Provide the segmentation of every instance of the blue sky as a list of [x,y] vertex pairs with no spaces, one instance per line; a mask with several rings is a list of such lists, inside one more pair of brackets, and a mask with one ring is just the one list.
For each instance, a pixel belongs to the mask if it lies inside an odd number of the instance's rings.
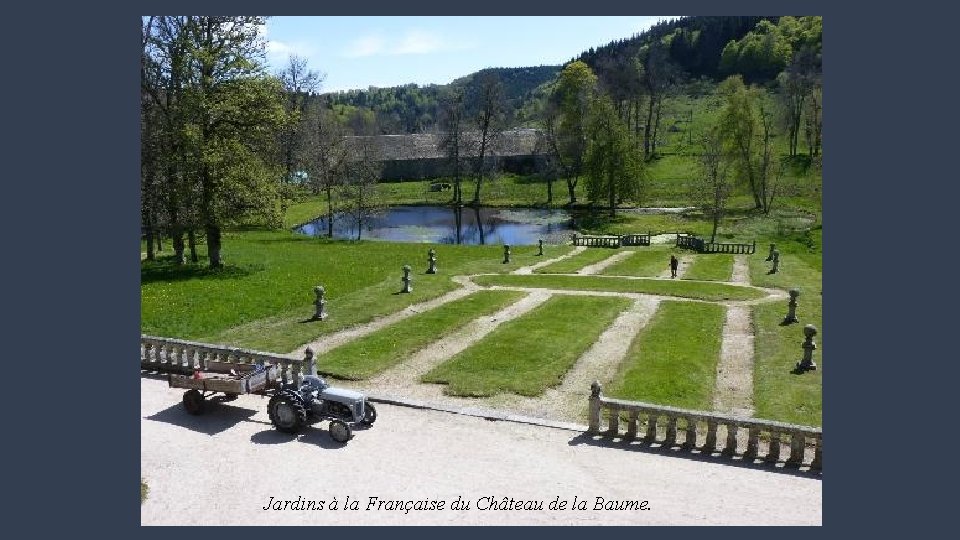
[[643,31],[659,20],[677,17],[672,16],[597,17],[271,17],[266,26],[267,58],[273,72],[281,69],[291,53],[307,58],[309,68],[327,74],[321,90],[327,92],[372,86],[387,87],[410,83],[425,84],[445,84],[456,78],[487,67],[513,67],[562,64],[585,50]]

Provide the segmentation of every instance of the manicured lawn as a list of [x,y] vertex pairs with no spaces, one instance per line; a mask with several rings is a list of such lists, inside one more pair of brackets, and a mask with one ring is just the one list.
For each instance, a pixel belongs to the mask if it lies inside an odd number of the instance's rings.
[[402,361],[416,351],[475,319],[493,313],[523,297],[524,293],[512,291],[481,291],[401,321],[357,340],[336,348],[317,357],[318,371],[344,379],[366,379]]
[[[780,273],[767,275],[770,264],[759,255],[749,258],[753,283],[787,289],[796,286],[802,292],[798,300],[797,316],[800,322],[784,326],[780,325],[787,312],[787,301],[755,306],[753,312],[756,336],[755,342],[754,398],[757,417],[808,425],[819,426],[822,422],[822,373],[823,365],[822,286],[822,272],[808,263],[819,263],[819,256],[792,253],[781,255]],[[817,346],[813,356],[819,370],[796,375],[790,372],[802,357],[803,327],[811,323],[819,330],[814,340]]]
[[728,300],[748,300],[762,298],[766,294],[753,288],[724,284],[646,279],[633,279],[599,276],[528,275],[486,275],[473,278],[474,282],[483,286],[499,285],[504,286],[558,289],[645,293],[668,296],[674,296],[713,301]]
[[586,250],[578,254],[556,262],[541,268],[535,270],[536,273],[553,274],[563,274],[574,273],[586,266],[591,265],[615,255],[620,252],[619,250],[604,248],[587,248]]
[[654,317],[632,343],[618,375],[606,393],[613,397],[698,410],[711,410],[717,363],[719,359],[722,331],[726,311],[723,306],[701,303],[665,301],[660,304]]
[[733,270],[734,259],[733,255],[725,254],[702,254],[696,256],[691,265],[684,274],[683,279],[698,280],[725,281],[730,281]]
[[538,396],[548,388],[560,384],[564,375],[576,361],[596,340],[618,314],[630,305],[630,301],[624,298],[555,296],[522,317],[505,323],[482,340],[426,374],[422,381],[447,384],[446,394],[467,396],[488,396],[501,393],[514,393],[526,396]]
[[[169,259],[141,262],[141,331],[146,334],[203,341],[277,352],[288,352],[318,337],[437,296],[460,286],[449,279],[451,275],[478,272],[505,272],[541,261],[535,246],[517,246],[512,249],[512,263],[502,264],[502,246],[463,246],[374,242],[329,241],[282,231],[244,231],[224,234],[223,248],[224,269],[212,272],[204,267],[205,259],[198,264],[176,268]],[[314,314],[315,285],[326,287],[328,319],[321,322],[305,322]],[[403,264],[412,265],[413,293],[399,295]],[[439,275],[425,275],[427,250],[432,247],[437,250]],[[544,246],[546,256],[557,256],[570,250],[570,246]]]
[[602,275],[650,277],[656,277],[669,268],[670,255],[674,254],[678,256],[686,252],[677,249],[672,246],[656,245],[637,248],[634,254],[608,267],[601,272]]

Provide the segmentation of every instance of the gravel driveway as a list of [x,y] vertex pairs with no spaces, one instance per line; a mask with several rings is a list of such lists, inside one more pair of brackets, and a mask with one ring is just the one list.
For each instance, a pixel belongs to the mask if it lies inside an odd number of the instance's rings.
[[[266,398],[244,395],[234,402],[213,405],[203,417],[189,416],[180,405],[182,390],[169,389],[165,380],[141,378],[141,468],[150,493],[141,507],[142,525],[631,525],[822,524],[822,481],[809,475],[742,466],[721,458],[698,458],[695,454],[611,446],[570,431],[383,404],[378,405],[379,419],[373,428],[357,432],[345,447],[331,441],[324,422],[294,437],[274,431],[265,414]],[[270,501],[325,501],[324,510],[264,510]],[[514,506],[542,502],[543,510],[495,510],[487,507],[512,502]],[[598,497],[629,507],[622,510],[595,510]],[[404,510],[404,501],[410,507],[444,501],[443,510]],[[401,501],[399,510],[388,504],[368,508],[371,496],[383,501]],[[470,510],[452,510],[449,505],[459,497],[470,504]],[[569,505],[562,511],[548,508],[555,498]],[[570,509],[573,499],[587,500],[586,509]],[[344,509],[347,496],[357,509]],[[325,508],[336,498],[338,510]],[[645,500],[647,511],[636,508]]]

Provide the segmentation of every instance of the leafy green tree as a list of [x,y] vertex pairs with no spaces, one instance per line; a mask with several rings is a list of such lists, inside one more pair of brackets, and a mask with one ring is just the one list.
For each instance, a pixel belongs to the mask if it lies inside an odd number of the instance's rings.
[[588,199],[593,202],[606,199],[611,218],[615,216],[617,203],[626,199],[639,200],[645,173],[643,162],[636,153],[627,129],[620,119],[610,99],[605,96],[598,96],[592,103],[588,134],[589,142],[585,155],[585,167]]
[[264,43],[259,31],[266,21],[264,17],[188,17],[183,30],[187,39],[188,83],[184,98],[186,109],[184,128],[187,149],[185,155],[197,177],[198,213],[206,235],[208,259],[211,268],[221,268],[222,228],[252,220],[275,225],[282,221],[277,212],[278,192],[277,187],[282,168],[274,160],[279,132],[288,121],[284,106],[283,88],[279,80],[266,74],[264,66]]
[[552,97],[558,107],[559,119],[556,130],[558,157],[566,179],[571,205],[576,203],[575,189],[583,170],[583,164],[588,142],[586,134],[589,119],[590,105],[596,92],[597,78],[587,64],[581,61],[574,61],[567,65],[559,75]]

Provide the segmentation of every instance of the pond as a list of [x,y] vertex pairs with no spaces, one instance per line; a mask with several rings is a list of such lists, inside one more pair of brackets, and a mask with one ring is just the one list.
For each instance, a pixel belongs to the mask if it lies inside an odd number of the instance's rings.
[[[574,230],[572,218],[567,211],[559,209],[463,207],[458,209],[442,206],[419,206],[415,207],[392,207],[364,218],[360,232],[360,238],[400,242],[421,243],[492,245],[504,244],[515,245],[535,245],[541,237],[545,243],[558,243],[566,240]],[[356,239],[358,235],[356,215],[345,212],[334,215],[333,234],[335,238]],[[296,227],[293,231],[313,236],[326,236],[328,230],[326,216]]]

